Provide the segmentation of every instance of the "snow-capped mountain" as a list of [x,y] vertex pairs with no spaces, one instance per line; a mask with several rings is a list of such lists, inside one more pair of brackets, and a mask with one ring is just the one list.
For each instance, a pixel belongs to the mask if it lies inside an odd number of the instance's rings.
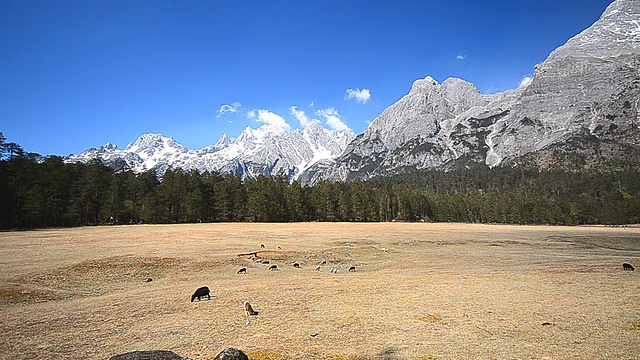
[[303,130],[285,131],[281,128],[266,124],[256,129],[247,126],[237,138],[230,138],[225,134],[213,145],[196,150],[187,149],[172,138],[157,134],[145,134],[122,150],[110,143],[100,147],[87,150],[79,154],[73,154],[67,157],[67,162],[87,162],[98,157],[107,163],[123,162],[135,172],[141,172],[154,169],[161,175],[169,167],[187,170],[210,171],[239,174],[244,177],[255,177],[259,175],[284,175],[293,180],[303,171],[317,162],[331,159],[340,155],[346,146],[356,135],[350,130],[329,130],[313,122]]
[[481,95],[472,84],[460,79],[447,79],[441,85],[430,77],[415,81],[410,92],[376,118],[365,132],[357,137],[337,159],[317,163],[298,177],[301,183],[312,184],[322,179],[339,180],[367,179],[375,176],[415,169],[442,168],[480,164],[491,167],[507,163],[533,162],[542,167],[590,166],[605,161],[616,159],[640,161],[640,0],[617,0],[608,7],[598,21],[551,53],[544,62],[536,66],[535,74],[530,84],[521,88],[493,95]]

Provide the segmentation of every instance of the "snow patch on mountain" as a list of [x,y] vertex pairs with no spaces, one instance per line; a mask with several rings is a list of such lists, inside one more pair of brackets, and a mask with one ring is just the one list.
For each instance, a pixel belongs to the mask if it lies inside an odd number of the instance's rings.
[[179,168],[184,170],[213,171],[224,173],[232,173],[247,177],[285,175],[294,181],[300,173],[316,163],[339,156],[347,145],[356,135],[350,130],[329,130],[316,123],[311,123],[302,130],[288,130],[269,124],[262,125],[256,129],[249,127],[245,128],[237,138],[231,138],[225,133],[216,143],[197,150],[187,149],[172,138],[155,133],[145,134],[121,151],[115,144],[108,143],[101,147],[89,149],[79,154],[73,154],[66,157],[66,162],[81,162],[86,163],[97,158],[108,164],[123,162],[136,173],[154,169],[161,175],[169,168]]

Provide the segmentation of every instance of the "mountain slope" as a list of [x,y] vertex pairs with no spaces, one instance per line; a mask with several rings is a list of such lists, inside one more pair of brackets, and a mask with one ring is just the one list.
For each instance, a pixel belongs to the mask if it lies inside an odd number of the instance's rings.
[[[320,162],[299,176],[302,183],[314,183],[322,179],[339,180],[364,179],[405,170],[483,164],[487,166],[496,166],[503,163],[517,163],[525,157],[541,166],[576,166],[575,160],[580,158],[584,166],[621,157],[640,160],[640,119],[638,111],[640,100],[640,0],[617,0],[608,7],[598,21],[551,53],[545,61],[537,66],[533,80],[527,87],[492,95],[480,95],[472,84],[459,79],[447,79],[440,85],[430,77],[414,82],[410,92],[376,118],[368,129],[350,144],[342,155],[333,161]],[[581,156],[566,156],[573,151]]]

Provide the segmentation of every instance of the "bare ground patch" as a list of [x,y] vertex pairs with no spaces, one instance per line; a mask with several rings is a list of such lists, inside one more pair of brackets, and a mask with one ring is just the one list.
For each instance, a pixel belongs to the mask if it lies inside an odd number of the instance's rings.
[[0,301],[5,301],[18,303],[25,302],[38,302],[104,295],[163,278],[169,273],[192,272],[197,269],[210,268],[216,265],[211,262],[205,262],[188,259],[153,257],[144,257],[132,255],[125,255],[85,261],[75,265],[57,269],[53,271],[24,278],[18,278],[11,281],[0,289]]
[[[622,271],[621,262],[640,264],[637,242],[640,229],[493,226],[450,224],[313,224],[210,224],[196,225],[108,227],[21,233],[0,233],[0,333],[0,353],[12,359],[49,358],[104,358],[134,350],[166,349],[194,359],[210,359],[229,345],[244,350],[253,359],[413,359],[600,358],[639,359],[640,279],[637,272]],[[278,265],[280,271],[269,271],[267,266],[237,254],[258,249],[263,242],[267,247],[257,255]],[[189,302],[195,287],[210,286],[212,300]],[[242,307],[243,301],[250,301],[260,315],[246,317]],[[236,274],[240,267],[248,268],[246,274]],[[346,272],[348,266],[356,266],[356,272]]]

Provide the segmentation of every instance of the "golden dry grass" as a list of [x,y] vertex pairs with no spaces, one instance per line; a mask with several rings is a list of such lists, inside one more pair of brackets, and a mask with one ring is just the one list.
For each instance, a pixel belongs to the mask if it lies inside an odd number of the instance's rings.
[[[104,358],[135,350],[166,349],[194,359],[210,359],[226,347],[240,348],[254,360],[307,359],[359,360],[370,359],[640,359],[640,272],[622,271],[622,262],[640,265],[640,228],[509,226],[453,224],[361,224],[301,223],[297,224],[215,224],[99,227],[0,233],[0,359]],[[280,271],[268,271],[268,267],[237,254],[259,250],[261,242],[267,246],[258,256],[279,265]],[[212,300],[189,302],[193,291],[204,284],[212,289]],[[246,318],[241,304],[249,300],[260,315]],[[324,258],[328,263],[318,271],[313,270]],[[247,267],[247,274],[237,275],[239,267]],[[328,273],[331,266],[339,269],[337,274]],[[356,272],[347,272],[348,266],[356,266]],[[302,268],[290,266],[297,261]]]

